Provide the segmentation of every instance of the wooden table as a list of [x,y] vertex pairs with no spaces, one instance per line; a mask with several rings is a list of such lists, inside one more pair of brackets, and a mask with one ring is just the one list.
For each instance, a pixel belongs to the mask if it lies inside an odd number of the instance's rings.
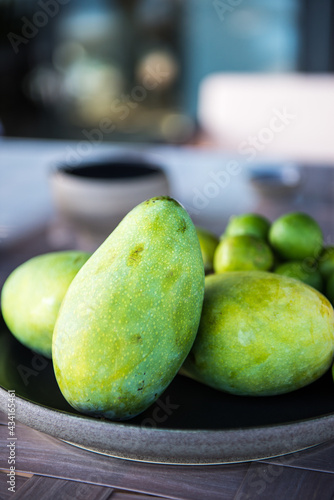
[[140,463],[103,456],[80,449],[19,424],[16,431],[17,439],[16,453],[17,463],[16,487],[14,493],[8,491],[6,471],[7,423],[7,416],[0,412],[0,463],[1,467],[0,480],[0,498],[48,500],[52,499],[127,500],[146,500],[158,498],[197,500],[251,500],[256,499],[287,500],[329,500],[334,498],[334,441],[293,454],[267,460],[244,463],[209,466],[178,466]]
[[[200,500],[208,499],[227,500],[278,499],[318,499],[325,500],[334,498],[334,440],[309,449],[281,457],[244,463],[203,466],[179,466],[142,463],[118,459],[83,450],[17,423],[16,468],[16,482],[15,493],[8,491],[7,477],[8,467],[8,442],[7,415],[0,412],[0,499],[91,499],[133,500],[161,498]],[[285,211],[302,210],[314,215],[322,227],[326,244],[334,244],[334,169],[307,167],[304,172],[304,181],[300,190],[293,196],[284,199],[260,196],[252,209],[273,219]],[[39,253],[51,250],[48,224],[29,233],[21,240],[0,250],[0,286],[8,275],[18,264]],[[217,226],[217,231],[223,229]]]

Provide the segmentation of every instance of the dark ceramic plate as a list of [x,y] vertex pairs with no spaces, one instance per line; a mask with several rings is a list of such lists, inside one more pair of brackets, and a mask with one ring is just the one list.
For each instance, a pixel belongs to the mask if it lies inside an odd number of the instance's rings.
[[150,462],[189,464],[203,464],[242,461],[275,456],[303,449],[334,438],[334,386],[330,372],[314,383],[305,388],[286,395],[259,398],[234,396],[222,393],[182,376],[178,375],[157,402],[142,414],[125,422],[115,422],[83,416],[70,407],[60,393],[54,375],[51,361],[36,355],[17,342],[9,332],[0,317],[0,409],[7,414],[8,390],[16,390],[16,419],[24,424],[58,438],[87,449],[117,457]]

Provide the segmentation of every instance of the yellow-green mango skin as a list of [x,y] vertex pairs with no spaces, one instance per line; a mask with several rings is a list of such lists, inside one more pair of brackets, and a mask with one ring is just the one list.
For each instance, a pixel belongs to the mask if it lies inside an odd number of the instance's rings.
[[333,358],[334,343],[333,320],[333,308],[327,299],[316,290],[303,283],[288,277],[260,271],[239,271],[206,277],[205,292],[201,322],[194,345],[182,368],[182,373],[217,389],[238,395],[261,396],[281,394],[298,389],[316,380],[330,368]]
[[52,252],[34,257],[22,264],[13,271],[7,279],[3,287],[1,295],[1,306],[4,319],[9,329],[18,340],[27,347],[38,353],[51,358],[52,348],[52,334],[61,303],[71,282],[81,267],[90,257],[89,253],[71,250],[67,251]]
[[53,361],[56,378],[62,393],[68,402],[80,412],[117,420],[128,419],[142,412],[158,398],[178,372],[194,341],[200,320],[204,291],[204,270],[201,252],[195,228],[187,212],[174,200],[168,197],[156,197],[142,203],[132,210],[98,249],[72,282],[64,300],[58,317],[53,338]]

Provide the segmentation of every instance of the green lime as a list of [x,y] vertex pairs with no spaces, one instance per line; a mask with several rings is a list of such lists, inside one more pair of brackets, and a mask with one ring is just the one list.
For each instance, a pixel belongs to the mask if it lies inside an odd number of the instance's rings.
[[321,292],[323,289],[323,279],[321,275],[319,270],[315,269],[313,270],[308,267],[303,261],[291,261],[282,264],[277,267],[274,271],[275,273],[297,279],[313,287]]
[[207,273],[213,271],[213,261],[214,253],[219,241],[218,237],[209,231],[200,227],[196,227],[196,230],[200,245],[204,266],[205,272]]
[[329,277],[334,271],[334,248],[333,246],[329,246],[324,248],[321,253],[318,260],[319,260],[319,269],[321,273],[325,278],[329,278]]
[[326,296],[333,306],[334,304],[334,271],[328,278],[326,286]]
[[254,236],[246,235],[240,235],[238,236],[226,236],[219,244],[215,251],[213,264],[215,273],[220,273],[228,271],[257,270],[267,271],[272,267],[274,258],[271,250],[267,244],[261,239]]
[[282,216],[272,223],[269,233],[269,242],[276,252],[282,257],[288,260],[301,260],[310,257],[317,257],[321,250],[323,242],[322,232],[317,222],[307,214],[298,212],[293,212]]
[[224,235],[228,236],[249,235],[255,236],[264,240],[267,240],[270,227],[270,221],[264,217],[258,214],[248,213],[247,214],[235,215],[230,218],[225,231]]

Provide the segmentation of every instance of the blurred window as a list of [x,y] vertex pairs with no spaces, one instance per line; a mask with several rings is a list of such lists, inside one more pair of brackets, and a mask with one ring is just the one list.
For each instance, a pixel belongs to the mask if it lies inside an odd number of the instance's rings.
[[35,137],[67,138],[100,141],[142,141],[183,142],[188,140],[195,131],[199,84],[205,76],[214,72],[328,72],[334,70],[334,0],[177,0],[64,0],[0,0],[0,117],[5,135]]

